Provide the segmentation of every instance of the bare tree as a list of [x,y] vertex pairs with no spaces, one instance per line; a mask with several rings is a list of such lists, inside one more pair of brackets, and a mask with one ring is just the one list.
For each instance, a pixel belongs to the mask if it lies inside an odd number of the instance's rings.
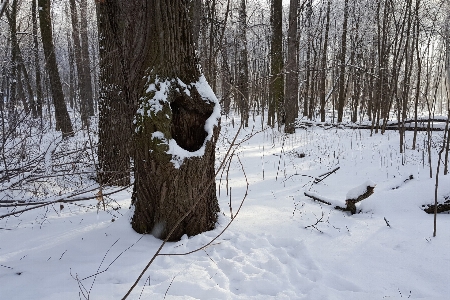
[[97,2],[97,16],[99,39],[100,73],[99,124],[99,142],[98,147],[99,181],[103,184],[127,186],[130,182],[130,157],[132,156],[133,146],[131,142],[133,116],[142,86],[142,79],[144,67],[143,60],[145,50],[142,44],[142,39],[139,35],[145,26],[144,13],[141,8],[144,4],[141,0],[131,1],[125,1],[115,0],[111,1]]
[[35,79],[36,99],[35,103],[38,116],[40,117],[42,123],[42,111],[43,97],[41,77],[41,70],[39,62],[39,51],[38,34],[37,13],[37,9],[36,4],[38,0],[32,0],[31,14],[32,16],[32,23],[33,45],[34,63],[35,75]]
[[287,133],[295,133],[295,120],[298,116],[298,46],[298,20],[299,0],[290,0],[289,17],[288,42],[288,55],[286,67],[286,88],[285,111],[286,116],[285,131]]
[[326,97],[326,93],[325,88],[326,90],[327,70],[327,65],[328,43],[329,36],[330,20],[330,16],[331,0],[328,0],[327,3],[326,18],[325,25],[324,42],[322,50],[321,71],[322,72],[320,82],[320,110],[321,122],[325,122],[325,113]]
[[[139,64],[144,70],[144,82],[140,81],[140,86],[118,86],[119,90],[110,96],[120,95],[119,91],[128,88],[132,99],[140,100],[135,120],[134,154],[135,174],[135,182],[132,202],[135,208],[131,226],[139,233],[151,233],[160,238],[166,238],[170,231],[185,212],[192,210],[191,214],[179,225],[168,239],[177,241],[183,234],[194,235],[214,227],[219,209],[215,192],[214,164],[215,160],[215,144],[218,132],[218,126],[212,127],[218,108],[218,100],[204,91],[210,89],[200,72],[193,39],[193,30],[189,12],[190,0],[174,0],[170,1],[156,0],[148,1],[137,0],[127,2],[126,7],[122,1],[112,1],[98,2],[99,17],[99,32],[111,35],[108,37],[100,36],[101,50],[119,54],[111,63],[116,65],[102,71],[102,85],[109,84],[119,75],[127,82],[136,75],[123,73],[130,69],[116,64]],[[134,35],[123,36],[119,21],[124,19],[133,21]],[[118,44],[126,38],[130,38],[132,47]],[[114,104],[104,97],[103,104],[107,108]],[[121,105],[128,100],[116,99]],[[205,132],[206,121],[210,130]],[[108,52],[101,55],[103,60]],[[183,153],[187,157],[180,158]]]
[[55,49],[53,41],[52,24],[50,10],[50,0],[38,0],[39,12],[39,17],[42,40],[44,50],[46,65],[46,69],[49,76],[53,103],[55,110],[56,129],[62,132],[63,136],[66,137],[73,134],[72,124],[69,116],[64,98],[61,81],[58,70],[58,66],[56,60]]
[[270,58],[271,64],[269,109],[268,124],[273,127],[275,123],[275,115],[279,125],[284,124],[285,115],[284,112],[284,69],[283,46],[282,17],[282,0],[271,0],[271,43]]
[[239,31],[237,39],[239,47],[238,70],[237,86],[238,88],[237,93],[237,97],[241,115],[241,120],[245,127],[248,127],[249,111],[249,85],[248,62],[247,39],[247,25],[246,0],[240,0],[239,15],[238,24],[239,22]]
[[339,64],[340,62],[339,71],[339,85],[338,108],[338,115],[337,122],[342,122],[345,103],[346,93],[345,76],[346,66],[345,68],[346,62],[347,40],[348,11],[349,10],[348,5],[348,0],[344,0],[344,7],[343,24],[341,40],[340,59]]

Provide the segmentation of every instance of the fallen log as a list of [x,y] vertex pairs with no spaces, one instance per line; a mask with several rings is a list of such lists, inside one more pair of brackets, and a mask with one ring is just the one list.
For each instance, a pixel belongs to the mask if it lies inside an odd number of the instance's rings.
[[[437,205],[437,213],[441,213],[450,211],[450,200],[447,200],[443,203],[441,203]],[[424,207],[426,206],[427,207],[423,210],[427,213],[430,214],[434,214],[435,206],[434,204],[428,204],[426,205],[421,206]],[[448,199],[448,197],[445,198]]]
[[[372,129],[372,125],[367,124],[347,123],[340,123],[318,122],[310,121],[304,120],[306,121],[297,121],[295,124],[296,128],[303,129],[314,126],[320,127],[325,129],[336,128],[363,129]],[[405,120],[403,129],[406,131],[415,131],[413,130],[422,131],[428,131],[426,130],[435,131],[442,131],[445,129],[442,127],[433,127],[440,123],[442,124],[446,122],[446,119],[433,118],[429,120],[427,119],[417,119],[417,128],[415,128],[415,120]],[[399,126],[398,122],[390,122],[385,126],[385,130],[398,130]],[[428,129],[428,121],[433,125]]]
[[[346,198],[345,203],[346,206],[344,207],[337,205],[334,208],[338,210],[348,211],[352,214],[356,214],[356,204],[369,197],[374,193],[374,189],[376,184],[369,180],[363,184],[349,191]],[[333,205],[334,201],[320,195],[316,193],[308,192],[304,192],[304,195],[316,201],[329,205]]]

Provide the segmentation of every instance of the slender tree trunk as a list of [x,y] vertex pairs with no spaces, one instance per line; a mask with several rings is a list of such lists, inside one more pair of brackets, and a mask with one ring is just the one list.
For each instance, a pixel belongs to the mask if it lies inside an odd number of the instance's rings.
[[32,89],[31,82],[29,75],[20,50],[19,45],[17,45],[19,51],[18,52],[20,74],[23,75],[22,85],[24,85],[26,90],[27,97],[28,101],[25,101],[25,97],[24,100],[27,108],[31,111],[33,118],[37,118],[37,113],[36,108],[34,104],[34,94]]
[[[75,0],[69,0],[70,6],[70,11],[72,27],[73,50],[77,72],[77,84],[79,99],[79,105],[82,123],[84,128],[89,126],[88,96],[86,82],[85,76],[86,76],[85,66],[83,62],[83,55],[81,50],[80,33],[80,25],[78,19],[78,15]],[[90,96],[92,99],[92,92]]]
[[285,108],[286,116],[285,133],[289,133],[291,134],[295,132],[295,120],[298,116],[298,44],[298,14],[299,4],[298,0],[290,0],[289,17],[288,42],[288,54],[286,70],[287,73],[286,78],[286,97]]
[[[36,108],[34,104],[34,97],[29,76],[25,64],[20,48],[17,37],[16,21],[17,13],[17,1],[13,0],[12,5],[11,14],[6,10],[6,16],[10,25],[11,34],[12,52],[12,66],[13,64],[12,73],[14,77],[15,77],[12,84],[14,85],[14,90],[16,90],[17,94],[14,98],[14,103],[17,103],[17,97],[18,95],[23,104],[24,109],[27,115],[31,109],[33,118],[36,118],[37,116]],[[25,86],[27,95],[25,100],[25,93],[23,84]]]
[[326,21],[325,26],[324,41],[322,55],[321,65],[321,69],[322,75],[321,73],[320,90],[320,108],[321,122],[325,122],[325,113],[326,97],[326,93],[325,88],[326,90],[327,68],[327,60],[328,40],[329,32],[330,16],[331,0],[328,0],[327,4]]
[[269,114],[270,115],[268,121],[269,125],[273,127],[275,123],[274,117],[276,114],[277,121],[280,127],[285,122],[284,101],[284,76],[283,71],[284,67],[282,43],[283,42],[282,21],[282,0],[272,0],[271,9],[271,26],[272,30],[271,37],[271,50],[270,54],[271,62],[270,91]]
[[9,22],[11,43],[11,70],[10,91],[10,95],[8,105],[8,116],[10,128],[15,128],[17,120],[17,109],[16,111],[17,103],[17,98],[18,66],[18,49],[16,21],[17,13],[17,0],[13,0],[11,6],[11,13],[9,18]]
[[[449,94],[450,88],[450,12],[449,10],[447,17],[447,24],[445,34],[445,38],[446,60],[446,81],[447,85],[446,85],[447,107],[447,118],[450,119],[450,92]],[[450,132],[447,132],[447,138],[445,151],[444,170],[444,175],[447,175],[448,173],[449,151],[450,149]]]
[[222,92],[223,112],[227,116],[228,116],[230,112],[231,100],[231,87],[233,83],[233,80],[231,72],[228,63],[228,49],[227,45],[224,45],[222,52],[222,85],[221,83],[222,88]]
[[69,75],[69,104],[71,109],[75,111],[76,94],[76,90],[75,69],[75,65],[74,52],[72,40],[69,35],[69,33],[67,33],[68,49],[68,53]]
[[422,63],[420,54],[419,39],[420,30],[419,26],[420,26],[419,14],[420,0],[416,0],[415,15],[415,50],[417,65],[416,91],[414,101],[414,118],[415,122],[413,138],[413,142],[412,149],[416,150],[417,132],[418,106],[420,94],[421,82]]
[[32,0],[32,13],[31,11],[32,19],[32,24],[33,44],[34,64],[35,74],[36,96],[36,102],[35,102],[37,114],[41,119],[42,124],[42,113],[43,97],[41,77],[41,70],[39,60],[39,52],[38,33],[37,12],[36,5],[38,0]]
[[[12,51],[13,62],[13,75],[16,76],[14,84],[16,85],[15,89],[22,103],[27,115],[31,110],[33,118],[37,118],[36,108],[34,104],[34,96],[31,84],[29,75],[21,52],[17,37],[16,20],[17,10],[13,5],[17,5],[16,1],[12,0],[13,8],[10,13],[6,10],[6,16],[10,25],[11,33]],[[25,97],[25,87],[26,89],[26,95]],[[17,102],[17,99],[14,101]]]
[[50,0],[38,0],[39,10],[39,16],[41,33],[46,63],[47,74],[49,75],[52,98],[55,110],[56,130],[62,131],[63,137],[66,137],[72,135],[73,131],[71,122],[64,99],[61,81],[59,76],[57,63],[56,60],[55,49],[53,41],[52,26],[50,10]]
[[80,35],[82,63],[83,81],[81,89],[83,91],[86,103],[86,110],[88,116],[94,116],[94,111],[93,90],[91,74],[89,49],[88,30],[87,30],[89,25],[87,21],[87,0],[83,1],[80,1]]
[[401,120],[400,141],[400,153],[404,152],[405,121],[407,116],[407,114],[409,95],[411,78],[411,74],[413,59],[412,61],[414,47],[412,44],[410,47],[410,40],[412,21],[412,0],[407,0],[406,7],[407,13],[407,25],[406,34],[405,51],[404,58],[405,56],[404,71],[404,79],[402,97],[402,108],[401,106],[402,113]]
[[249,111],[249,86],[248,63],[247,38],[247,26],[246,3],[247,0],[241,0],[240,4],[239,13],[239,29],[238,42],[240,47],[238,51],[239,58],[238,71],[238,86],[237,97],[240,109],[241,115],[241,120],[245,126],[243,127],[248,127]]
[[346,71],[345,65],[346,61],[347,41],[347,35],[348,13],[348,0],[345,0],[344,5],[343,27],[341,40],[340,59],[339,84],[338,108],[338,117],[337,121],[338,123],[342,122],[343,118],[343,114],[345,103],[346,92],[345,85],[345,69]]
[[308,119],[313,120],[314,116],[314,112],[316,107],[316,98],[317,76],[317,63],[318,57],[316,49],[315,41],[315,37],[311,35],[311,47],[313,56],[312,59],[312,65],[310,66],[311,70],[311,77],[310,82],[309,97],[308,95],[309,102]]
[[311,35],[312,37],[311,30],[312,32],[311,26],[312,26],[311,22],[312,14],[312,1],[308,1],[306,12],[305,23],[307,50],[306,48],[305,71],[305,77],[303,85],[303,116],[308,116],[309,109],[309,92],[311,88],[311,82],[310,78],[311,70],[311,48],[312,40]]

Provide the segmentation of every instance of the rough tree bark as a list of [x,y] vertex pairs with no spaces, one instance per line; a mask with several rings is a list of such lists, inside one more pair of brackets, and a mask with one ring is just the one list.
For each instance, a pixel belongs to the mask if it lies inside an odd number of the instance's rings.
[[80,1],[80,36],[82,59],[83,71],[84,73],[83,78],[84,80],[82,89],[84,90],[86,101],[86,108],[88,116],[94,116],[94,111],[93,90],[91,74],[90,62],[89,47],[88,30],[87,13],[87,1]]
[[32,0],[32,6],[31,10],[32,18],[32,22],[33,44],[33,48],[35,74],[36,96],[36,102],[35,102],[37,114],[41,119],[42,124],[42,112],[43,96],[41,78],[41,70],[39,60],[39,51],[38,34],[37,11],[36,4],[38,0]]
[[[214,228],[219,209],[215,189],[215,145],[218,132],[219,104],[200,71],[194,47],[192,25],[189,15],[189,0],[150,0],[145,8],[149,22],[146,37],[151,39],[144,64],[147,68],[146,79],[135,123],[135,183],[132,201],[135,209],[131,225],[138,233],[151,233],[160,239],[178,240],[185,234],[192,236]],[[181,223],[169,237],[168,235],[180,218],[192,209],[191,213]]]
[[139,0],[128,1],[112,0],[110,1],[97,1],[97,17],[99,37],[100,74],[99,117],[99,135],[98,160],[100,173],[98,180],[101,184],[124,186],[130,184],[130,157],[132,153],[132,142],[131,144],[133,114],[137,105],[137,100],[141,84],[140,82],[143,74],[142,58],[145,50],[142,44],[143,38],[139,34],[145,35],[145,13],[142,9],[145,5],[145,1]]
[[81,119],[83,127],[89,127],[89,121],[87,103],[88,100],[86,91],[87,91],[85,83],[85,73],[82,55],[81,49],[80,34],[80,25],[78,19],[78,15],[75,0],[69,0],[70,6],[70,12],[72,27],[73,51],[76,67],[76,71],[78,83],[76,87],[79,93],[79,104]]
[[418,107],[419,102],[421,82],[422,65],[420,51],[419,43],[420,21],[419,16],[420,0],[416,0],[415,3],[414,23],[415,29],[414,38],[415,46],[415,50],[417,65],[417,70],[416,89],[414,101],[414,111],[415,127],[413,136],[412,149],[416,150],[417,132]]
[[42,40],[44,51],[47,72],[49,76],[52,98],[55,109],[56,130],[62,131],[63,137],[66,137],[72,135],[73,131],[71,122],[64,99],[61,81],[59,76],[57,63],[56,60],[55,49],[53,41],[52,26],[50,8],[50,0],[38,0],[39,12],[39,17]]
[[286,114],[285,133],[295,133],[295,120],[298,116],[298,44],[298,34],[297,30],[298,20],[298,16],[299,0],[290,0],[289,17],[288,42],[288,55],[286,71],[287,71],[286,80],[286,91],[285,112]]
[[269,106],[268,125],[273,127],[275,123],[275,114],[280,127],[285,122],[284,107],[284,75],[283,73],[284,65],[282,43],[283,43],[282,22],[282,0],[272,0],[271,9],[271,26],[272,30],[271,37],[271,48],[270,53],[271,65]]
[[345,66],[347,46],[347,35],[348,13],[348,0],[345,0],[344,5],[343,28],[341,40],[340,59],[339,83],[338,109],[338,114],[337,123],[341,123],[343,119],[343,114],[344,110],[346,93],[345,80],[345,70],[346,70]]
[[241,121],[244,125],[244,127],[248,127],[249,111],[249,85],[248,62],[247,39],[247,27],[246,0],[241,0],[239,10],[239,17],[238,21],[239,27],[239,33],[237,38],[240,49],[239,47],[238,73],[238,77],[237,79],[238,83],[237,98],[240,109],[241,117]]
[[11,67],[10,74],[11,72],[10,89],[10,97],[8,103],[8,118],[12,128],[16,127],[17,116],[17,112],[16,108],[17,104],[17,92],[18,70],[18,53],[17,44],[18,46],[17,37],[16,19],[17,15],[17,0],[13,0],[11,6],[11,11],[9,21],[10,32],[11,44]]
[[306,35],[306,44],[307,42],[306,51],[306,56],[304,64],[305,72],[305,76],[304,81],[302,85],[303,89],[303,116],[308,116],[309,108],[309,92],[311,88],[311,63],[312,33],[312,12],[313,14],[312,5],[312,0],[308,0],[305,13],[306,15],[304,19],[304,23]]
[[331,0],[328,0],[327,5],[326,20],[325,27],[323,51],[322,55],[321,64],[321,69],[320,92],[320,108],[321,122],[325,122],[325,115],[326,95],[326,91],[327,67],[327,59],[328,41],[330,20],[330,16]]

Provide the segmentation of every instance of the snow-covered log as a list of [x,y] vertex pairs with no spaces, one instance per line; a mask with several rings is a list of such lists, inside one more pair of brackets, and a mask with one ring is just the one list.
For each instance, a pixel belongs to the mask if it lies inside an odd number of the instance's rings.
[[[373,181],[369,180],[359,186],[352,189],[347,193],[345,203],[346,207],[342,207],[338,205],[335,206],[335,209],[346,211],[350,211],[352,214],[356,214],[356,203],[357,203],[369,197],[374,193],[374,189],[376,185]],[[316,201],[329,205],[333,205],[337,202],[332,200],[315,193],[311,192],[305,192],[304,195]]]
[[[450,211],[450,197],[448,196],[445,197],[445,201],[446,202],[437,204],[437,213],[441,213]],[[423,205],[424,209],[425,212],[429,214],[434,214],[435,206],[434,204],[426,204],[428,205]]]

